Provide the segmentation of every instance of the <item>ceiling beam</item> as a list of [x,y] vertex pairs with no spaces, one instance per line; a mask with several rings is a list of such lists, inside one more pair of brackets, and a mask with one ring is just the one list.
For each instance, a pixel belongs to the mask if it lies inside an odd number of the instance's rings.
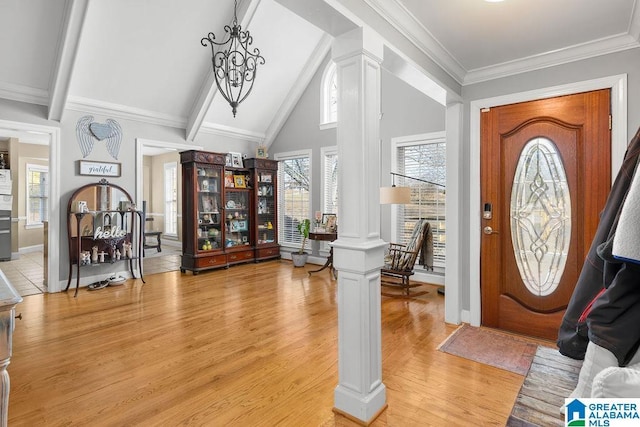
[[64,18],[58,42],[58,47],[56,64],[51,79],[49,86],[49,97],[48,120],[61,121],[67,100],[75,63],[87,12],[89,0],[67,0],[65,5]]
[[[209,64],[209,70],[191,110],[187,122],[185,139],[188,141],[194,141],[201,128],[213,100],[218,91],[211,66]],[[242,28],[247,29],[261,0],[245,0],[240,2],[237,13],[238,19]]]

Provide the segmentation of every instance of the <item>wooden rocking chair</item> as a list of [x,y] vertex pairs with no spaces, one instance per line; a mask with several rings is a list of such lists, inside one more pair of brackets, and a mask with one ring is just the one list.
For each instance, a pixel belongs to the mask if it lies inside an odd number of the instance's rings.
[[409,279],[414,273],[413,269],[425,237],[430,228],[430,224],[425,220],[418,220],[415,225],[411,236],[409,242],[405,245],[394,243],[389,244],[388,252],[385,258],[385,264],[381,271],[381,285],[385,287],[398,288],[402,290],[402,294],[394,293],[388,293],[382,292],[382,295],[394,297],[412,297],[422,295],[428,291],[410,292],[411,288],[422,286],[419,284],[411,283]]

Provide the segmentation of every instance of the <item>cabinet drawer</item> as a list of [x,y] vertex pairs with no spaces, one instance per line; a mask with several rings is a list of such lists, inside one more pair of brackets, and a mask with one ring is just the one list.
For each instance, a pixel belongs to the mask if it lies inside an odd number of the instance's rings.
[[280,252],[279,247],[274,247],[270,248],[258,249],[256,252],[256,258],[262,258],[275,257],[279,256]]
[[230,263],[240,262],[250,260],[254,258],[254,254],[252,249],[248,251],[244,251],[231,253],[227,254],[227,262]]
[[226,259],[225,255],[221,255],[217,255],[206,257],[200,257],[195,260],[195,268],[204,268],[208,267],[226,265]]

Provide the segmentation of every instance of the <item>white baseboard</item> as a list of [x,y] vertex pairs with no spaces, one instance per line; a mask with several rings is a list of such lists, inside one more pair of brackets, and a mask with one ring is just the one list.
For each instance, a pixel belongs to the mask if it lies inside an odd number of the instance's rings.
[[38,244],[40,245],[36,245],[25,247],[21,247],[18,252],[19,254],[23,254],[37,252],[43,252],[44,250],[44,244]]

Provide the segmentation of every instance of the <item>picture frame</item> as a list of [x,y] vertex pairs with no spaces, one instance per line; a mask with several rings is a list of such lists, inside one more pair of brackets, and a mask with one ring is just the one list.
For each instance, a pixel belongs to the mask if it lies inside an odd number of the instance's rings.
[[323,213],[322,218],[322,224],[326,232],[335,233],[337,232],[337,216],[338,215],[334,214]]
[[237,152],[231,152],[231,158],[232,162],[231,167],[238,168],[243,168],[243,163],[242,154]]
[[236,232],[247,231],[247,221],[245,220],[231,220],[229,225],[230,229],[230,232]]
[[78,160],[78,167],[79,175],[88,176],[96,176],[119,177],[121,176],[121,164],[112,162],[104,162],[90,161]]
[[225,157],[225,166],[227,167],[231,167],[233,166],[232,155],[231,153],[227,153]]
[[212,212],[213,208],[213,201],[211,196],[203,196],[202,199],[202,212]]
[[235,186],[234,182],[233,173],[230,171],[225,171],[225,187],[230,188],[234,188]]
[[234,184],[235,188],[246,188],[246,184],[244,175],[235,175],[233,176]]
[[272,174],[268,173],[261,173],[260,178],[260,182],[269,183],[273,182],[272,181]]
[[261,145],[256,148],[256,158],[268,158],[268,155],[266,146],[263,146]]

